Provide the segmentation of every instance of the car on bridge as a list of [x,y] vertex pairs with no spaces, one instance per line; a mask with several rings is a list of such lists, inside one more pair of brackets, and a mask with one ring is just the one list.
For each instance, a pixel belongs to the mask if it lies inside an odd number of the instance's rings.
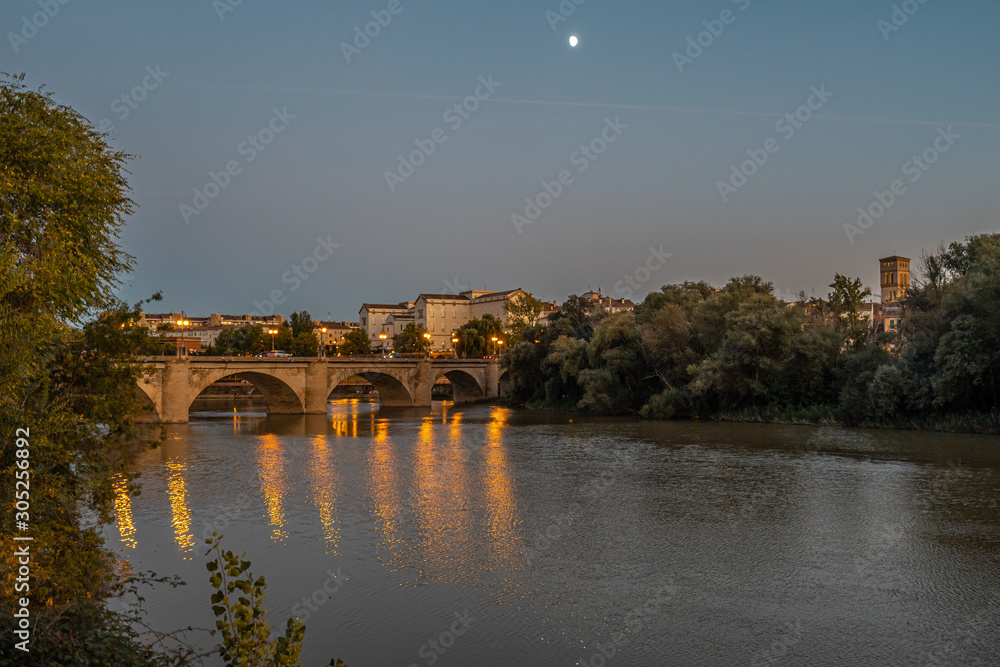
[[293,356],[285,351],[280,350],[272,350],[261,356],[268,357],[276,357],[289,358]]

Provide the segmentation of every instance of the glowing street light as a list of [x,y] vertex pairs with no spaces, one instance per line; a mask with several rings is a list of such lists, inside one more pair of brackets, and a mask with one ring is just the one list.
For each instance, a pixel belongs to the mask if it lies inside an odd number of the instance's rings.
[[496,353],[496,345],[498,338],[494,336],[495,337],[491,337],[491,341],[493,342],[493,346],[492,350],[494,357]]
[[186,349],[184,349],[184,327],[190,324],[189,320],[183,319],[183,315],[182,318],[175,323],[181,328],[180,344],[177,347],[177,358],[180,358],[183,350],[186,356]]
[[385,355],[385,341],[387,340],[387,336],[384,332],[379,334],[379,338],[381,342],[380,348],[383,356]]
[[430,354],[431,344],[431,334],[429,333],[424,333],[423,336],[427,341],[428,346],[427,351],[427,357],[429,358]]
[[275,351],[275,336],[279,333],[278,329],[272,328],[271,327],[268,331],[272,338],[272,352]]
[[322,335],[321,339],[320,350],[320,354],[321,358],[325,358],[325,347],[327,328],[322,326],[321,331]]

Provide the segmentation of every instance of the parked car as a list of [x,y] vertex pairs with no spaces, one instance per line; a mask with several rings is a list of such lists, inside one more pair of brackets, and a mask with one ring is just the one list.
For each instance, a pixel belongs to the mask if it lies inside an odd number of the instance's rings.
[[274,350],[266,353],[265,356],[268,357],[291,357],[292,355],[284,351],[280,350]]

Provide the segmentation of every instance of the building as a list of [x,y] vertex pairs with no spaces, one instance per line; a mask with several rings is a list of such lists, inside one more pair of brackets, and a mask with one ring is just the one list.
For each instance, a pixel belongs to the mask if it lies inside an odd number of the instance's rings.
[[431,348],[436,351],[445,351],[453,348],[452,338],[457,329],[470,321],[488,314],[498,318],[506,328],[508,322],[507,303],[529,293],[519,288],[500,292],[485,290],[469,290],[456,294],[420,294],[415,301],[401,302],[397,304],[363,304],[359,312],[360,325],[369,335],[373,348],[382,348],[381,336],[386,335],[385,349],[391,349],[393,336],[403,331],[408,324],[413,323],[424,328],[431,337]]
[[891,303],[897,301],[905,295],[909,288],[910,282],[910,259],[894,255],[879,260],[880,266],[880,276],[881,298],[882,303]]
[[414,323],[425,328],[431,337],[431,350],[448,350],[453,348],[452,340],[453,334],[459,327],[473,319],[472,310],[472,301],[465,292],[459,295],[437,294],[419,294],[414,306]]
[[[405,327],[405,316],[411,315],[415,302],[407,301],[394,304],[376,304],[364,303],[359,311],[359,328],[363,329],[368,333],[371,343],[374,348],[382,347],[382,340],[379,335],[386,335],[386,347],[391,346],[392,337]],[[404,316],[401,320],[400,316]]]
[[892,331],[900,327],[902,316],[902,307],[898,301],[908,292],[910,284],[910,258],[893,255],[879,260],[880,270],[881,303],[883,307],[881,330]]
[[168,324],[176,327],[176,322],[184,318],[190,323],[189,327],[236,327],[251,324],[259,324],[263,326],[280,326],[284,321],[284,316],[280,315],[264,316],[211,314],[207,317],[198,317],[186,316],[181,313],[146,313],[142,312],[137,326],[146,327],[154,331],[158,331],[162,325]]
[[629,312],[635,310],[635,303],[628,299],[615,299],[611,297],[604,296],[600,289],[596,292],[590,291],[583,293],[582,298],[589,299],[595,302],[596,307],[612,313]]
[[343,342],[344,336],[352,330],[359,327],[357,323],[344,321],[314,321],[314,332],[321,345],[328,351],[332,351],[334,346],[340,346]]
[[537,319],[537,323],[542,326],[547,326],[556,314],[561,311],[561,307],[554,301],[550,302],[543,302],[543,308]]

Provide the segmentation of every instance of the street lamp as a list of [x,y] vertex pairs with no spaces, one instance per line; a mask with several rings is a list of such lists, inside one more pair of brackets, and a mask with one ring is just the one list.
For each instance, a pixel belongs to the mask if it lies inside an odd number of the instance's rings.
[[322,326],[321,331],[322,335],[321,340],[320,350],[321,354],[320,353],[321,358],[325,358],[325,349],[327,328]]
[[504,343],[504,341],[498,339],[497,344],[499,346],[498,351],[498,355],[499,357],[502,353],[502,346]]
[[280,332],[276,329],[272,328],[268,330],[268,332],[272,338],[272,352],[275,351],[275,336]]
[[495,337],[491,337],[491,341],[493,342],[493,347],[491,351],[495,357],[496,349],[497,337],[493,336]]
[[387,333],[386,335],[384,332],[379,334],[379,338],[381,342],[380,347],[383,358],[385,355],[385,342],[387,338]]
[[431,334],[429,333],[424,333],[423,336],[427,341],[428,346],[427,351],[427,355],[428,359],[430,357],[431,345]]
[[[187,320],[182,318],[175,323],[181,327],[180,345],[177,348],[177,358],[181,357],[182,350],[184,347],[184,327],[191,323]],[[184,350],[185,355],[187,350]]]

